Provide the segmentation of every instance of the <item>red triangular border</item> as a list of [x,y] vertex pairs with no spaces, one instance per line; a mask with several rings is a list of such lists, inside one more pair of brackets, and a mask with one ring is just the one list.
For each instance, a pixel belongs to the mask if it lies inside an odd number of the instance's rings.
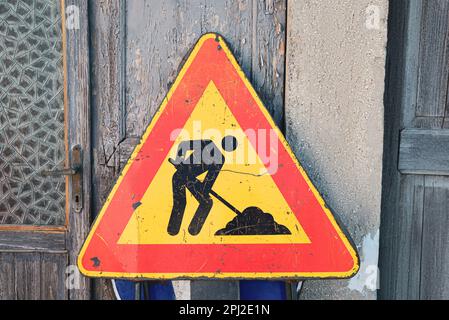
[[95,223],[79,257],[79,266],[84,275],[93,276],[128,278],[139,277],[151,278],[208,277],[231,278],[266,278],[273,277],[330,278],[349,277],[358,271],[358,256],[304,173],[300,169],[284,138],[280,135],[279,152],[279,169],[272,177],[310,239],[310,244],[195,245],[117,245],[118,240],[134,212],[133,205],[140,201],[174,143],[169,139],[172,130],[183,127],[209,83],[213,81],[243,130],[250,129],[266,129],[268,135],[274,124],[241,71],[222,38],[214,34],[207,34],[201,38],[148,130],[137,154],[128,164]]

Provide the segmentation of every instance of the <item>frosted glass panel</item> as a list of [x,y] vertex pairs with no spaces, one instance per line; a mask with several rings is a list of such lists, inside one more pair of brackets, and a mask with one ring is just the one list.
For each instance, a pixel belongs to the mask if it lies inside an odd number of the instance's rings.
[[65,221],[65,177],[43,177],[42,171],[63,167],[65,158],[64,120],[63,77],[61,10],[59,0],[0,0],[0,225],[63,225]]

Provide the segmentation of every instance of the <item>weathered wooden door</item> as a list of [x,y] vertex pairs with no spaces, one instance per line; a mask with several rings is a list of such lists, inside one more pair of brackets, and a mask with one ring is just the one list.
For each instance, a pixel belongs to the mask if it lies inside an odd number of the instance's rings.
[[[286,0],[168,0],[108,0],[94,3],[91,8],[92,80],[93,138],[93,154],[94,168],[93,175],[94,213],[99,211],[117,177],[173,82],[182,64],[184,58],[202,34],[209,32],[218,32],[226,39],[240,64],[278,124],[283,128],[284,116],[285,34],[286,12]],[[238,282],[191,282],[190,298],[238,298]],[[105,297],[104,286],[100,285],[96,297]]]
[[0,0],[0,299],[89,299],[88,281],[78,275],[76,267],[76,255],[88,230],[89,220],[90,162],[88,55],[87,46],[87,1],[33,0]]
[[449,299],[449,117],[449,0],[418,0],[404,1],[391,1],[389,43],[388,76],[387,80],[385,160],[381,245],[380,251],[381,257],[381,298],[404,299]]

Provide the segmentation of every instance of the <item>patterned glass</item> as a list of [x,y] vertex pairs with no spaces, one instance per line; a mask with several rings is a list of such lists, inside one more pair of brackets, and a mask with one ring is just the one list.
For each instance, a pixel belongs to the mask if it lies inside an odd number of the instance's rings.
[[41,172],[63,167],[65,158],[63,67],[61,9],[59,0],[0,0],[0,225],[31,225],[36,226],[63,225],[65,221],[65,177],[44,177]]

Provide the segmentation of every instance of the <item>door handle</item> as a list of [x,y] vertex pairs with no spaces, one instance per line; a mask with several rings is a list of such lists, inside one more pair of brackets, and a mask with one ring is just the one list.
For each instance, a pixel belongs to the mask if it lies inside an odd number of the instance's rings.
[[70,155],[70,160],[71,166],[68,168],[58,169],[46,171],[42,171],[41,174],[46,177],[68,176],[71,177],[71,194],[72,196],[71,201],[74,211],[78,213],[82,212],[83,206],[83,171],[82,173],[83,166],[83,162],[82,149],[80,145],[77,145],[72,148]]

